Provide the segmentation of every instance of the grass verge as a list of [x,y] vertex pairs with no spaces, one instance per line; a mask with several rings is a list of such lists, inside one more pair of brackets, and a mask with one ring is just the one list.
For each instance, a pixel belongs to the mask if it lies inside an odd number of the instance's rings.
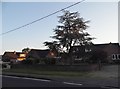
[[89,76],[89,72],[84,72],[74,71],[76,72],[70,71],[50,71],[46,70],[48,71],[44,70],[32,69],[24,69],[26,68],[22,69],[18,68],[20,69],[15,68],[17,69],[13,68],[15,69],[9,69],[3,70],[3,74],[6,73],[16,73],[29,74],[43,75],[54,76],[63,76],[68,77],[66,76],[71,77],[71,76],[74,77],[84,77],[82,76],[86,77],[84,76]]

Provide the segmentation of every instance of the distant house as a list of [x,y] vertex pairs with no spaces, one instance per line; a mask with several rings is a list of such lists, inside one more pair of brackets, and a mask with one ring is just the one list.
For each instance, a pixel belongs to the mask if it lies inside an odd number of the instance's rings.
[[2,61],[8,62],[9,61],[13,63],[16,63],[20,61],[25,60],[27,54],[26,53],[18,52],[14,52],[16,51],[12,52],[5,52],[2,57]]
[[90,56],[86,54],[88,53],[89,53],[89,52],[94,50],[95,51],[101,50],[107,53],[107,57],[106,60],[111,63],[112,62],[115,60],[120,60],[120,48],[119,43],[108,43],[104,44],[94,44],[90,46],[73,46],[71,50],[73,51],[71,51],[75,58],[76,59],[81,59],[81,61],[83,57],[87,57]]
[[57,54],[55,52],[51,51],[48,49],[44,50],[36,49],[31,49],[27,56],[28,60],[30,58],[38,59],[45,58],[52,58],[56,57]]

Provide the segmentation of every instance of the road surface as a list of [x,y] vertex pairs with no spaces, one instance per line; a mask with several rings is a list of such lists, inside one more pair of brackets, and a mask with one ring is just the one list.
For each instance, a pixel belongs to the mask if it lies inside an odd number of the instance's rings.
[[118,89],[119,85],[118,87],[118,66],[116,65],[112,65],[108,66],[104,66],[101,71],[99,71],[91,72],[90,76],[88,77],[69,77],[71,78],[63,77],[64,78],[60,77],[48,77],[47,79],[47,76],[41,76],[42,79],[26,78],[28,76],[20,77],[14,77],[18,75],[15,74],[15,76],[11,76],[8,74],[10,76],[4,76],[6,75],[0,76],[0,80],[2,78],[3,82],[2,80],[2,86],[5,87],[80,87],[80,88],[81,89],[81,87],[101,87],[103,88],[104,87],[108,89]]
[[[3,76],[0,76],[1,77],[2,77],[2,85],[3,89],[5,87],[86,87],[88,86],[81,83],[83,82],[79,83],[70,82],[62,81],[62,82],[50,80],[48,79],[39,79],[31,78],[21,77],[11,76],[7,76],[3,75]],[[105,89],[105,88],[99,88],[101,89]],[[107,87],[106,89],[109,89]]]
[[66,82],[60,82],[44,79],[40,79],[28,78],[22,77],[8,76],[2,76],[2,87],[80,87],[83,85],[81,84],[72,83]]

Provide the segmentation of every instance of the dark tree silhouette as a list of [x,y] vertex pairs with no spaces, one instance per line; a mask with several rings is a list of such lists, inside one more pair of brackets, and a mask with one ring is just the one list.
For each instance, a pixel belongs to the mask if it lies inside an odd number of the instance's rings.
[[[54,30],[55,35],[51,37],[58,41],[55,42],[60,45],[56,46],[63,51],[61,52],[65,52],[69,54],[68,56],[69,56],[70,63],[72,63],[72,59],[70,58],[72,58],[70,52],[71,54],[70,50],[71,52],[71,47],[77,45],[81,46],[85,45],[89,45],[93,42],[90,41],[94,38],[91,38],[89,33],[87,32],[86,31],[86,30],[88,27],[87,23],[90,21],[83,21],[85,20],[78,15],[81,15],[77,12],[64,11],[64,14],[61,16],[59,16],[59,21],[57,21],[61,24],[57,26]],[[45,45],[48,46],[50,49],[51,47],[51,42],[50,45]],[[53,43],[52,44],[53,46]]]
[[26,48],[22,49],[22,52],[27,53],[30,51],[30,48]]
[[57,53],[58,55],[60,51],[59,46],[60,48],[60,44],[57,43],[57,41],[49,42],[48,42],[47,41],[43,43],[45,44],[43,45],[48,46],[48,48],[52,51]]

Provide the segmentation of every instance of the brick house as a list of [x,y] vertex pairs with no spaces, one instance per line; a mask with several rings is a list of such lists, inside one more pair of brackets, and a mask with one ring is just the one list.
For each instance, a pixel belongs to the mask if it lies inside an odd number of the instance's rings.
[[93,50],[97,51],[98,50],[102,50],[107,53],[107,57],[106,60],[110,63],[116,60],[120,60],[120,48],[119,43],[113,43],[109,42],[111,43],[101,44],[94,44],[90,46],[73,46],[71,50],[72,50],[72,54],[73,54],[75,59],[81,59],[82,61],[82,58],[86,58],[90,56],[89,55],[85,54]]
[[20,61],[25,60],[27,54],[26,53],[18,52],[14,52],[16,51],[12,52],[5,52],[2,57],[2,61],[8,62],[9,61],[13,63],[16,63]]
[[114,61],[115,60],[120,60],[120,48],[119,43],[110,43],[112,42],[105,44],[95,44],[93,47],[94,50],[102,49],[103,51],[107,53],[107,58],[106,61],[107,59],[110,63]]

